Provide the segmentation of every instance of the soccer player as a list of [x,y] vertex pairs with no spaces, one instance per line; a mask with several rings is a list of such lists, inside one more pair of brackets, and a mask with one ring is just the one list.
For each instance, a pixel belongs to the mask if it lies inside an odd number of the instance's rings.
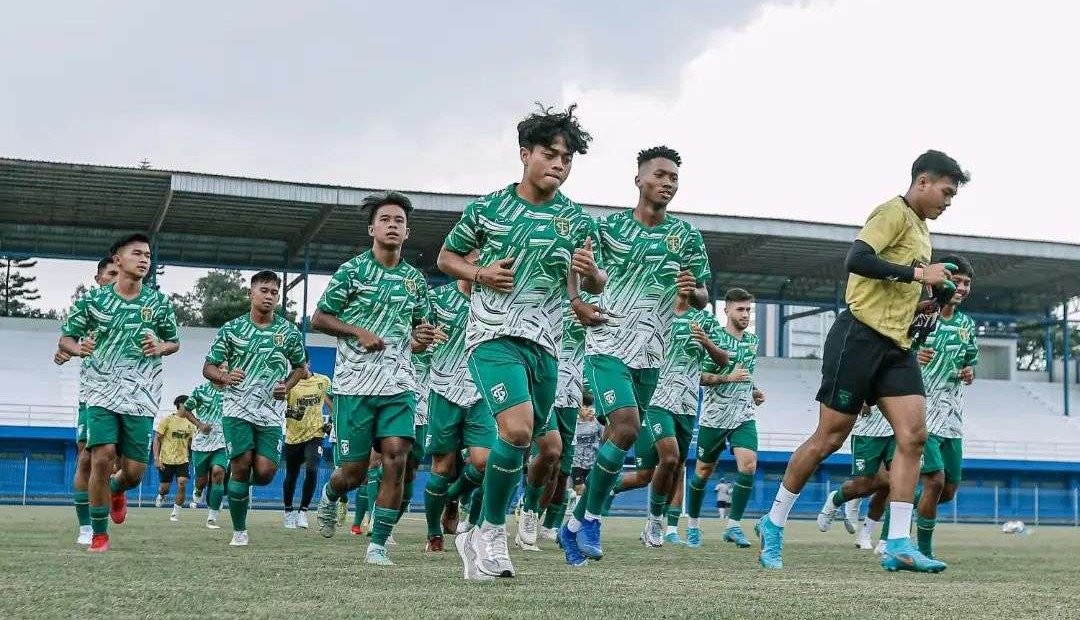
[[950,278],[957,288],[950,302],[942,308],[936,325],[917,355],[927,395],[926,410],[927,440],[921,472],[922,494],[918,501],[916,523],[918,549],[929,558],[935,558],[933,551],[933,537],[938,505],[952,500],[961,480],[964,391],[975,379],[974,369],[978,362],[979,352],[976,340],[977,325],[969,316],[957,309],[970,293],[975,273],[970,262],[960,255],[943,256],[941,262],[958,266]]
[[730,509],[733,486],[728,479],[725,477],[720,479],[718,483],[714,486],[714,492],[716,496],[716,504],[718,517],[722,519],[726,519]]
[[[316,486],[321,459],[325,420],[323,416],[324,405],[332,412],[332,404],[327,396],[331,381],[324,375],[311,372],[309,365],[305,364],[301,380],[289,391],[287,399],[284,457],[286,473],[283,483],[284,515],[284,528],[289,529],[307,529],[309,525],[307,514]],[[299,511],[292,510],[296,484],[302,469],[304,474]]]
[[[883,415],[879,407],[864,406],[854,425],[851,435],[852,467],[852,477],[844,482],[840,487],[829,494],[817,518],[817,524],[820,531],[827,532],[841,509],[851,502],[883,490],[888,492],[888,468],[895,453],[895,443],[892,427]],[[849,511],[844,511],[844,524],[849,533],[855,533],[857,511],[853,520]]]
[[[224,385],[208,381],[197,386],[185,402],[180,415],[196,425],[199,431],[192,439],[191,448],[195,479],[195,489],[193,497],[193,507],[197,507],[207,486],[210,488],[207,498],[208,511],[206,525],[207,529],[220,529],[217,519],[225,492],[225,480],[228,461],[222,423],[222,406]],[[227,372],[227,365],[223,363],[220,369]]]
[[[482,484],[489,452],[496,435],[494,420],[481,399],[469,372],[466,350],[466,335],[473,284],[470,280],[460,279],[432,291],[432,311],[443,341],[434,348],[431,358],[427,451],[432,457],[431,471],[425,490],[425,512],[428,529],[425,551],[438,552],[444,549],[444,535],[456,533],[443,531],[443,517],[449,491],[462,448],[468,449],[468,462],[458,474],[463,478],[457,493],[465,496]],[[475,262],[476,253],[472,252],[467,257]]]
[[[250,311],[225,323],[210,346],[203,367],[203,376],[210,381],[226,386],[222,401],[222,423],[230,473],[227,491],[233,530],[230,546],[247,546],[249,542],[247,527],[251,485],[266,486],[276,475],[282,448],[282,430],[288,393],[303,376],[306,355],[301,334],[293,324],[276,312],[281,283],[279,276],[271,271],[262,271],[253,275],[250,282]],[[229,364],[227,373],[222,367],[223,362]]]
[[888,570],[940,572],[946,564],[926,557],[910,541],[910,525],[915,487],[926,435],[924,386],[917,362],[911,353],[912,331],[921,321],[913,321],[924,287],[938,287],[951,276],[943,263],[930,264],[931,242],[926,220],[936,220],[950,205],[959,187],[970,179],[955,160],[938,151],[929,151],[916,158],[911,171],[911,183],[906,193],[882,204],[873,211],[847,254],[846,265],[850,274],[846,291],[847,311],[840,313],[830,330],[824,348],[821,387],[816,395],[821,407],[816,431],[792,456],[770,512],[759,521],[757,529],[761,538],[760,564],[765,568],[782,569],[783,531],[789,513],[805,483],[824,459],[837,450],[848,436],[864,403],[877,404],[895,431],[896,450],[890,474],[890,509],[892,514],[886,553],[880,563]]
[[157,424],[152,449],[153,458],[159,473],[160,481],[155,506],[160,508],[164,502],[174,478],[177,482],[177,491],[170,520],[175,522],[179,520],[179,512],[183,505],[186,494],[186,485],[190,475],[190,446],[197,427],[180,414],[187,399],[188,395],[180,395],[173,400],[176,411],[163,419]]
[[600,516],[629,450],[639,435],[643,413],[647,411],[663,363],[675,311],[675,297],[680,293],[686,295],[692,308],[703,309],[709,300],[705,284],[712,277],[701,234],[688,223],[666,212],[678,189],[681,156],[665,145],[639,151],[635,184],[640,192],[636,207],[606,217],[600,222],[601,252],[611,278],[597,306],[578,304],[575,308],[586,327],[585,374],[594,396],[598,416],[606,420],[608,437],[598,452],[597,460],[588,477],[585,501],[579,501],[572,516],[559,533],[568,564],[582,566],[586,558],[602,558]]
[[584,492],[587,475],[595,463],[603,432],[603,428],[595,414],[592,394],[587,392],[582,395],[582,404],[579,408],[576,424],[574,443],[575,447],[571,477],[574,493],[579,496]]
[[[91,466],[90,454],[86,449],[86,385],[84,373],[88,358],[82,358],[80,366],[79,393],[76,436],[77,454],[77,463],[73,483],[73,501],[79,526],[77,544],[88,546],[91,542],[93,532],[90,521],[88,488]],[[98,261],[94,282],[97,287],[106,286],[115,280],[119,272],[119,267],[109,256]],[[72,355],[59,348],[54,355],[54,363],[61,365],[69,361]]]
[[[481,525],[455,541],[464,563],[467,580],[514,576],[514,569],[509,556],[505,523],[507,506],[521,476],[526,451],[537,434],[542,458],[535,461],[532,479],[542,486],[562,452],[559,433],[546,431],[557,388],[559,342],[554,339],[563,317],[563,302],[569,295],[574,306],[585,306],[577,294],[578,278],[582,289],[595,295],[602,291],[606,276],[599,264],[599,244],[594,220],[558,190],[570,173],[575,154],[584,154],[592,137],[580,127],[571,105],[566,111],[541,110],[518,123],[519,155],[523,170],[521,181],[471,202],[449,234],[438,257],[439,268],[453,278],[474,282],[466,337],[469,371],[488,408],[496,420],[498,435],[489,454],[483,485],[483,517]],[[472,250],[480,250],[476,267],[465,258]]]
[[723,540],[742,548],[750,547],[740,523],[753,486],[757,462],[758,438],[754,409],[765,402],[765,394],[753,384],[758,344],[758,336],[747,331],[754,302],[754,296],[742,288],[732,288],[725,295],[726,326],[719,332],[717,343],[730,355],[727,364],[717,364],[714,357],[706,361],[700,382],[705,386],[699,425],[697,463],[693,479],[688,484],[688,511],[687,546],[696,549],[701,543],[700,515],[707,483],[726,444],[730,444],[736,462],[737,474],[731,491],[731,507]]
[[[153,433],[153,424],[160,402],[162,357],[176,352],[179,348],[175,311],[168,297],[142,282],[151,265],[150,239],[142,234],[132,234],[115,242],[108,253],[119,270],[115,281],[92,291],[75,302],[62,326],[59,348],[68,355],[87,358],[83,371],[86,403],[87,447],[91,455],[91,471],[89,483],[89,510],[93,534],[89,551],[104,552],[109,549],[108,519],[121,524],[126,518],[127,508],[125,491],[140,484],[148,462]],[[121,468],[113,475],[117,457]]]
[[703,364],[708,357],[711,367],[726,365],[730,355],[715,343],[724,341],[723,328],[709,313],[690,307],[689,292],[680,292],[676,298],[674,319],[671,324],[664,364],[660,372],[658,386],[648,406],[646,418],[653,444],[647,448],[653,454],[647,458],[654,464],[649,499],[649,512],[642,538],[647,547],[661,547],[664,541],[663,521],[673,495],[677,479],[683,468],[693,436],[694,423],[697,415],[699,384],[702,378]]
[[376,497],[367,498],[372,507],[372,537],[364,559],[367,564],[391,566],[386,544],[401,510],[407,458],[415,441],[416,383],[411,355],[429,346],[434,338],[427,284],[422,272],[402,259],[402,248],[409,234],[408,219],[413,207],[409,197],[397,192],[369,194],[362,202],[369,215],[368,233],[373,240],[371,249],[343,264],[335,273],[320,300],[312,321],[313,328],[337,338],[337,354],[332,388],[339,464],[324,487],[318,508],[322,535],[328,538],[334,535],[337,517],[335,507],[339,499],[365,482],[372,448],[381,452],[383,472]]

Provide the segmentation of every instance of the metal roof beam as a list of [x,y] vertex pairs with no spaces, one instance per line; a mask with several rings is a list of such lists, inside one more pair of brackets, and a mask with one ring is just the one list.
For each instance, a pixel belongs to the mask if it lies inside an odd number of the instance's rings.
[[289,242],[287,256],[287,262],[291,262],[298,259],[305,245],[311,242],[335,211],[337,204],[328,204],[322,206],[314,217],[309,222],[295,239]]
[[172,184],[170,181],[170,185],[156,213],[149,230],[149,234],[151,238],[156,238],[161,229],[172,202],[173,192]]

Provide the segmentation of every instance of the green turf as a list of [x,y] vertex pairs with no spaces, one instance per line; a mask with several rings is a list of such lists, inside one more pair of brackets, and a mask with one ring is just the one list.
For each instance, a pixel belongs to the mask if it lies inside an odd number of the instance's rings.
[[757,566],[755,549],[741,550],[720,543],[720,522],[706,519],[704,548],[694,551],[682,547],[647,550],[637,543],[640,519],[611,519],[605,524],[605,560],[572,570],[549,541],[539,554],[511,550],[519,577],[492,583],[466,583],[450,538],[447,552],[436,557],[422,553],[424,527],[419,514],[408,515],[396,534],[399,544],[391,548],[396,567],[376,568],[362,565],[362,540],[341,530],[333,540],[323,540],[315,530],[284,531],[277,512],[258,511],[249,522],[251,547],[229,548],[230,530],[208,531],[203,526],[205,511],[184,510],[181,523],[168,522],[169,509],[133,509],[126,524],[112,527],[112,552],[93,556],[74,544],[73,511],[62,508],[0,507],[0,609],[4,618],[87,617],[93,613],[119,617],[147,617],[446,618],[582,618],[850,618],[1068,618],[1080,615],[1077,559],[1080,555],[1080,529],[1043,528],[1029,536],[1004,536],[993,526],[939,526],[938,554],[951,563],[943,575],[888,574],[881,570],[871,552],[856,550],[840,524],[827,534],[818,533],[811,522],[798,522],[789,526],[784,571],[766,572]]

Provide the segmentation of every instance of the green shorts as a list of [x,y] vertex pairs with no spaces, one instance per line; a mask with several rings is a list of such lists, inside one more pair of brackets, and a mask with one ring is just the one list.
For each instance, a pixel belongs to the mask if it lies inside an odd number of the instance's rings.
[[653,444],[662,439],[671,437],[675,438],[678,446],[680,463],[685,461],[688,457],[688,449],[693,437],[693,430],[696,419],[695,415],[678,415],[660,407],[650,407],[646,415],[647,423],[652,431],[653,439]]
[[414,425],[414,439],[410,454],[418,463],[422,461],[425,455],[425,445],[427,442],[428,424]]
[[698,435],[697,458],[699,462],[710,464],[715,463],[724,449],[726,444],[730,444],[731,449],[740,448],[758,452],[758,435],[755,420],[749,420],[734,429],[725,429],[700,426]]
[[87,418],[86,411],[87,407],[85,402],[81,401],[78,403],[77,418],[76,439],[77,443],[85,443],[87,434]]
[[606,355],[589,355],[585,357],[584,373],[592,390],[597,417],[605,418],[617,410],[625,408],[636,408],[641,416],[646,410],[658,384],[659,369],[630,369],[620,359]]
[[425,450],[428,454],[439,455],[450,454],[463,447],[468,448],[475,447],[492,448],[496,437],[496,428],[494,419],[488,411],[484,399],[479,400],[471,407],[467,408],[448,400],[432,390],[428,399],[428,435]]
[[852,475],[857,477],[877,475],[882,463],[889,464],[895,452],[895,441],[893,436],[874,437],[870,436],[859,436],[851,435],[852,463]]
[[407,438],[415,442],[415,425],[416,395],[411,390],[397,394],[384,396],[362,395],[334,395],[334,425],[336,432],[335,454],[340,463],[368,461],[372,447],[380,451],[377,440],[390,437]]
[[196,451],[191,451],[191,460],[194,467],[194,474],[196,478],[207,476],[211,473],[213,467],[219,467],[223,470],[228,468],[229,462],[225,449],[219,449],[210,452]]
[[921,470],[922,475],[944,470],[947,483],[958,484],[962,478],[962,438],[947,438],[936,435],[930,434],[924,447],[923,460]]
[[553,410],[552,423],[548,426],[553,426],[560,434],[563,446],[560,462],[560,473],[569,477],[571,472],[575,449],[574,443],[576,431],[577,418],[579,413],[577,407],[558,407]]
[[115,445],[118,456],[145,464],[149,462],[153,435],[154,417],[119,414],[98,406],[87,406],[86,411],[86,447],[90,448],[102,445]]
[[279,463],[283,444],[283,434],[280,426],[262,426],[234,417],[222,417],[222,424],[226,445],[226,456],[231,460],[250,451],[254,451],[258,455],[271,460],[275,465]]
[[638,436],[634,443],[635,467],[638,470],[652,470],[656,468],[658,461],[658,456],[653,446],[655,442],[652,426],[648,422],[647,415],[642,417],[642,422],[640,427]]
[[546,429],[555,398],[558,374],[556,358],[536,342],[514,337],[500,337],[480,343],[472,350],[468,363],[470,373],[488,409],[494,416],[516,405],[526,402],[532,403],[534,435],[537,429]]

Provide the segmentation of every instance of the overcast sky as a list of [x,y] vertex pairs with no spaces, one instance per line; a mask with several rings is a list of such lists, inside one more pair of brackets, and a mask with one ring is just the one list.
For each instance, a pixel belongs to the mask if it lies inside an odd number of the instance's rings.
[[[9,4],[0,23],[0,156],[135,166],[144,157],[160,168],[363,186],[483,193],[519,177],[513,125],[538,101],[559,105],[577,101],[583,125],[596,137],[590,153],[577,159],[565,192],[581,202],[633,204],[634,155],[643,147],[664,142],[683,153],[682,185],[673,209],[859,224],[872,207],[905,188],[911,160],[929,147],[946,150],[974,177],[933,231],[1080,242],[1080,218],[1070,190],[1080,132],[1076,58],[1080,58],[1080,4],[1063,1],[996,2],[943,0],[756,2],[746,1],[375,3],[371,2],[42,2]],[[76,283],[90,274],[87,265],[46,261],[37,269],[45,307],[64,306]],[[198,271],[170,267],[162,286],[168,291],[187,291]]]

